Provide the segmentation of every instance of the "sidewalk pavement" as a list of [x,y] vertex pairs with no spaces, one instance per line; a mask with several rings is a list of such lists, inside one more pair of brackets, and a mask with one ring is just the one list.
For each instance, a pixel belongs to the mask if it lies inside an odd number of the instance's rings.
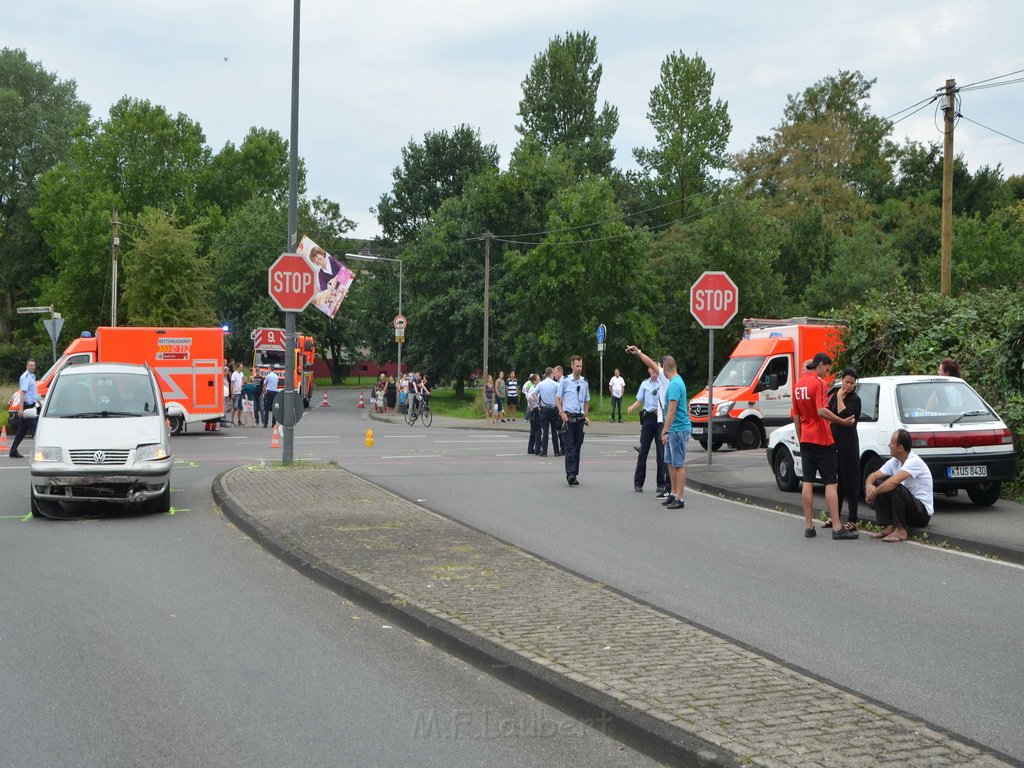
[[[309,576],[507,681],[545,699],[629,745],[667,763],[708,766],[877,766],[882,765],[987,766],[1014,765],[1013,760],[917,719],[803,673],[670,614],[542,560],[510,544],[425,509],[335,466],[299,466],[289,468],[249,466],[226,471],[213,485],[214,498],[231,520],[265,547]],[[692,472],[698,482],[730,477],[723,452],[721,466]],[[592,431],[608,434],[636,434],[625,425],[594,425]],[[485,428],[526,428],[522,422]]]

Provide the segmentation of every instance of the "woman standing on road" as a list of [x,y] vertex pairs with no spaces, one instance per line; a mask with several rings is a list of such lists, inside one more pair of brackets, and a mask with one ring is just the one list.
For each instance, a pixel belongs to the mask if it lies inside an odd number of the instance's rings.
[[[851,427],[832,423],[831,428],[838,456],[838,485],[839,503],[838,512],[841,518],[844,497],[849,508],[848,522],[842,527],[848,530],[856,530],[858,519],[858,506],[861,487],[859,442],[856,423]],[[829,397],[828,408],[841,418],[852,416],[859,422],[862,408],[861,401],[856,391],[858,376],[856,369],[848,367],[841,372],[841,384]],[[822,527],[831,528],[831,521],[827,521]]]

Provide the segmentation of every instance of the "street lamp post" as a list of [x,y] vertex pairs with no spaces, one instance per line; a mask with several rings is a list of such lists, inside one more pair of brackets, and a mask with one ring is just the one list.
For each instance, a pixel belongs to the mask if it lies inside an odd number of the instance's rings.
[[[362,260],[395,262],[399,264],[398,303],[398,315],[402,315],[402,299],[403,263],[401,259],[387,257],[347,253],[345,253],[346,258],[352,258]],[[397,373],[396,378],[400,379],[402,375],[402,342],[396,340],[397,346]]]

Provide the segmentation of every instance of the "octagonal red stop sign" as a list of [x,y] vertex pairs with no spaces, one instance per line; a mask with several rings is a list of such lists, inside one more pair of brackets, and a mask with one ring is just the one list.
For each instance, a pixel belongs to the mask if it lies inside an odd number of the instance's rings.
[[727,273],[719,271],[705,271],[692,285],[690,291],[690,311],[704,329],[722,329],[731,321],[738,311],[738,288]]
[[313,268],[302,255],[291,253],[282,253],[269,268],[269,294],[282,311],[301,312],[312,300],[315,293],[315,274]]

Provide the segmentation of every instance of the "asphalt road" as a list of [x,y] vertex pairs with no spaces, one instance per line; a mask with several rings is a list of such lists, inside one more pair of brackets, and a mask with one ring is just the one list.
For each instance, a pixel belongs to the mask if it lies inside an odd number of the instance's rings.
[[[406,497],[822,677],[1024,760],[1024,675],[1018,662],[1024,603],[1022,568],[914,544],[890,545],[864,538],[854,543],[802,538],[802,522],[788,515],[691,493],[685,510],[669,513],[656,504],[653,494],[632,491],[633,436],[586,438],[580,487],[568,488],[560,460],[526,456],[524,437],[493,431],[453,430],[372,423],[361,410],[337,408],[312,410],[296,430],[296,458],[333,461]],[[71,612],[88,628],[76,647],[112,623],[101,616],[114,610],[115,628],[152,613],[143,637],[160,636],[169,615],[203,592],[203,618],[185,643],[196,647],[184,655],[208,676],[229,663],[228,637],[239,635],[245,661],[236,663],[231,686],[210,686],[233,691],[246,705],[277,695],[287,676],[276,671],[307,651],[328,674],[327,718],[304,730],[297,698],[244,717],[270,723],[277,739],[293,730],[323,733],[326,721],[347,728],[346,689],[362,690],[335,666],[345,656],[335,636],[345,627],[367,643],[355,665],[372,667],[397,687],[409,676],[425,681],[424,697],[446,687],[430,682],[426,650],[400,633],[373,627],[373,616],[345,622],[343,614],[359,614],[334,596],[294,582],[296,577],[257,551],[209,509],[209,481],[220,468],[280,456],[270,448],[268,430],[234,429],[217,435],[175,438],[176,451],[198,466],[179,466],[173,503],[187,502],[190,511],[163,518],[120,520],[111,537],[109,521],[67,525],[31,522],[33,544],[14,567],[6,556],[0,560],[5,585],[18,573],[62,590],[73,575],[102,565],[102,590]],[[392,702],[387,684],[379,693],[391,703],[331,743],[348,743],[355,733],[380,733],[381,723],[415,724],[414,709]],[[73,551],[66,578],[50,579],[47,561]],[[33,645],[57,616],[48,614],[15,645]],[[61,540],[74,541],[79,530],[100,532],[82,553]],[[183,691],[171,684],[171,699],[191,701],[194,682]],[[130,597],[122,617],[109,583]],[[151,528],[160,534],[153,542],[124,545]],[[53,612],[68,610],[75,593],[54,600]],[[189,585],[176,601],[163,596],[177,582]],[[166,651],[141,653],[140,665],[153,665]],[[0,525],[0,547],[9,551],[10,524]],[[148,580],[153,566],[160,578],[147,589],[131,582]],[[276,728],[274,713],[287,709],[287,727]],[[264,686],[246,698],[244,680]],[[7,490],[11,471],[0,471],[0,488]],[[366,429],[374,430],[374,447],[364,446]],[[31,600],[4,613],[29,611]],[[118,557],[129,563],[107,575]],[[437,667],[459,666],[442,656]],[[260,618],[274,618],[264,631]],[[296,620],[297,605],[309,605]],[[445,751],[459,746],[442,740]],[[386,677],[398,669],[400,681]]]
[[[684,511],[663,511],[650,492],[638,494],[632,490],[633,437],[589,436],[584,445],[580,488],[568,488],[560,459],[527,456],[524,436],[490,431],[428,429],[366,422],[361,411],[323,411],[296,442],[305,456],[334,460],[365,477],[426,506],[817,675],[1024,760],[1024,671],[1016,661],[1024,628],[1024,568],[917,544],[890,545],[865,537],[853,542],[835,542],[825,535],[804,540],[802,521],[790,515],[692,493]],[[361,437],[367,427],[375,429],[375,447],[363,448]],[[774,483],[766,468],[765,484]]]
[[23,519],[28,510],[27,465],[0,458],[0,753],[0,766],[235,766],[310,765],[415,766],[645,766],[653,763],[600,733],[600,722],[588,727],[413,637],[302,577],[251,542],[213,509],[209,486],[217,473],[242,461],[272,456],[267,430],[228,430],[218,435],[174,437],[173,514],[64,522]]

